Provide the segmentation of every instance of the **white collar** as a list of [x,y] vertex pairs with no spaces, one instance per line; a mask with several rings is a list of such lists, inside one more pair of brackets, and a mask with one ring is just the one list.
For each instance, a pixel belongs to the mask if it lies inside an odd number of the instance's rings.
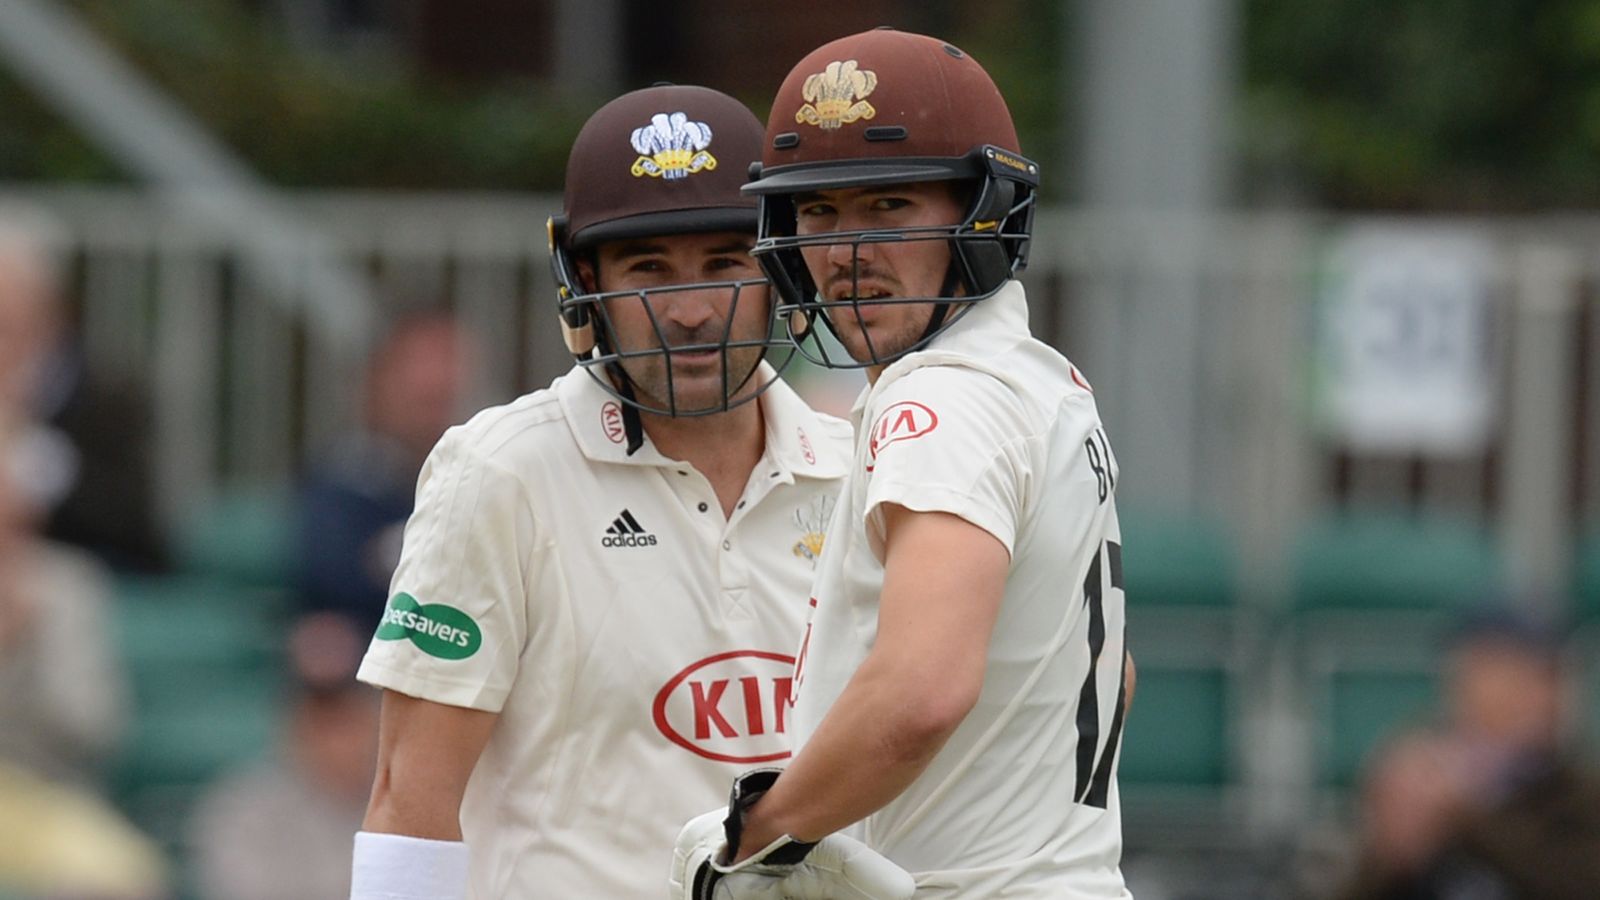
[[[847,451],[831,439],[818,413],[809,407],[766,361],[761,362],[756,378],[775,381],[754,401],[760,403],[765,426],[764,455],[792,477],[840,478],[850,466]],[[663,467],[681,466],[683,462],[662,456],[646,434],[642,446],[632,455],[627,454],[621,403],[593,379],[604,374],[577,366],[553,385],[574,438],[586,458],[596,462]]]

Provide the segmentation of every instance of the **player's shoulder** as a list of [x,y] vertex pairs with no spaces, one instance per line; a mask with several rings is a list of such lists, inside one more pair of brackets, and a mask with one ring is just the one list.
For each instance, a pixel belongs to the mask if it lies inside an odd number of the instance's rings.
[[1017,346],[1014,352],[1003,359],[975,358],[944,358],[936,362],[907,368],[873,394],[867,413],[868,422],[899,404],[923,405],[937,415],[941,409],[998,423],[1020,433],[1040,433],[1057,428],[1064,418],[1093,429],[1099,422],[1092,386],[1080,370],[1056,350],[1032,338]]
[[1020,414],[1026,412],[1026,405],[1016,385],[1002,373],[992,368],[967,362],[945,361],[906,369],[874,390],[868,401],[867,416],[872,418],[897,405],[908,404],[936,409],[941,408],[952,410],[971,409]]
[[853,444],[854,430],[850,422],[842,418],[812,408],[811,412],[813,416],[818,430],[822,434],[822,439],[839,447],[848,455],[849,449]]
[[1049,352],[1047,383],[1041,386],[1039,396],[1053,399],[1058,411],[1058,415],[1078,421],[1087,429],[1100,428],[1100,418],[1094,389],[1086,374],[1076,365],[1053,349],[1046,347]]
[[507,403],[481,409],[464,423],[449,428],[435,449],[435,455],[516,469],[529,456],[545,456],[571,449],[572,441],[561,404],[553,388],[544,388],[521,396]]

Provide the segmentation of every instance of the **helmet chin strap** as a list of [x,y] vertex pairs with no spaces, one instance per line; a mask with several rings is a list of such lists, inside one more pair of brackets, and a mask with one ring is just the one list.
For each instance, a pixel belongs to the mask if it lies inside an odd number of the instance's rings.
[[642,447],[644,438],[640,413],[635,405],[637,399],[630,380],[619,364],[614,362],[606,365],[607,374],[617,386],[618,393],[629,402],[621,404],[622,408],[621,413],[626,443],[626,455],[631,456]]
[[[919,344],[931,338],[943,324],[949,313],[950,307],[954,304],[947,302],[940,302],[935,305],[927,326],[916,342]],[[954,297],[956,288],[960,285],[961,280],[954,257],[952,258],[939,293],[940,297]]]

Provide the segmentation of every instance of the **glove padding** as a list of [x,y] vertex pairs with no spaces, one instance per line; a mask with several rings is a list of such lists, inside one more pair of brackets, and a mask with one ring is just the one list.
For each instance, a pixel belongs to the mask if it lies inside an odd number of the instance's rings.
[[669,877],[672,900],[910,900],[915,886],[909,873],[854,839],[839,833],[822,838],[797,863],[771,863],[770,857],[797,844],[786,836],[732,867],[718,861],[726,845],[724,825],[726,810],[717,809],[691,820],[680,832],[675,849],[673,867]]
[[916,888],[910,874],[853,838],[835,833],[812,845],[784,836],[738,864],[728,865],[724,860],[736,853],[743,813],[776,778],[774,770],[762,770],[736,779],[730,809],[711,811],[690,821],[678,834],[669,881],[672,900],[909,900]]

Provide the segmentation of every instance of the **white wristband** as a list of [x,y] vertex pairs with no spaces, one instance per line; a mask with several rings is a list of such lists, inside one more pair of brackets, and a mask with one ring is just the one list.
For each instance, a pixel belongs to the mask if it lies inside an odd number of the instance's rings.
[[350,900],[465,900],[467,894],[468,850],[463,842],[435,840],[393,834],[361,831],[355,835],[352,868],[352,884]]

